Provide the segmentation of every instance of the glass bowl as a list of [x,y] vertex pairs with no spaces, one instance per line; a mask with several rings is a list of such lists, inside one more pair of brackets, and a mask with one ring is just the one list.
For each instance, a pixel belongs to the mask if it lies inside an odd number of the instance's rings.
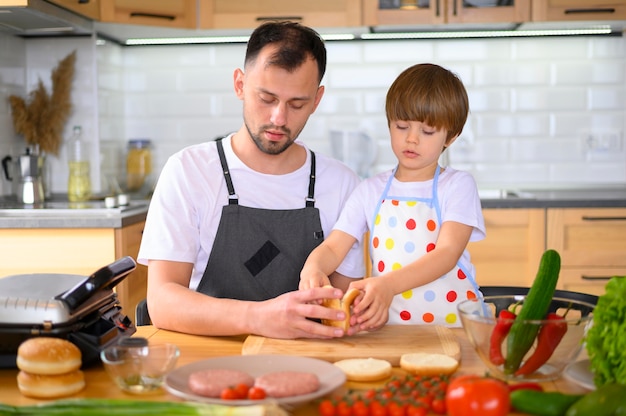
[[173,344],[148,344],[112,345],[101,351],[100,357],[106,371],[118,387],[126,392],[134,394],[147,394],[161,392],[165,375],[174,369],[180,354],[179,348]]
[[[592,322],[594,304],[584,302],[564,297],[552,297],[548,313],[555,313],[564,317],[563,322],[567,329],[551,354],[537,354],[548,358],[537,361],[543,363],[534,370],[527,371],[530,365],[523,367],[527,360],[536,352],[539,337],[543,341],[556,338],[548,325],[554,325],[555,320],[546,319],[522,321],[523,326],[532,333],[536,333],[530,349],[525,353],[518,368],[510,357],[507,364],[509,335],[504,336],[500,350],[505,363],[500,363],[490,350],[494,331],[498,334],[500,326],[512,325],[514,319],[498,319],[501,310],[508,310],[517,314],[524,303],[526,296],[505,295],[507,296],[491,296],[463,301],[457,306],[462,324],[469,341],[474,348],[491,375],[507,381],[548,381],[560,377],[565,367],[576,359],[583,346],[583,339]],[[543,338],[539,332],[546,331]]]

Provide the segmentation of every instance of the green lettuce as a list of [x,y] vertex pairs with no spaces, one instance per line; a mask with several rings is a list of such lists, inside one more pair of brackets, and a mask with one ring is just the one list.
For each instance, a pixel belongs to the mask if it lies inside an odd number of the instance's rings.
[[593,325],[588,331],[585,338],[587,350],[591,365],[591,370],[594,375],[594,383],[597,387],[614,382],[626,384],[626,277],[615,276],[610,279],[605,288],[605,294],[600,296],[593,314]]

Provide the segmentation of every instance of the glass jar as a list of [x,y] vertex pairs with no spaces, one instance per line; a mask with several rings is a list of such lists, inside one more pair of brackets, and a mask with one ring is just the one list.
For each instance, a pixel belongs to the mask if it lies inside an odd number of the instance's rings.
[[128,141],[126,167],[126,184],[128,192],[149,192],[151,187],[150,178],[152,171],[152,160],[151,141],[148,139],[132,139]]

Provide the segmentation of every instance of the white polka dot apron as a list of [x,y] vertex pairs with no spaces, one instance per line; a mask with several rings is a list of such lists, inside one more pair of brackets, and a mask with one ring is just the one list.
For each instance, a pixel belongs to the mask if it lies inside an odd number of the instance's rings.
[[[373,276],[379,276],[407,265],[435,248],[441,225],[441,211],[437,196],[437,187],[440,170],[438,165],[433,181],[431,198],[421,198],[402,196],[395,196],[387,194],[396,171],[390,176],[376,209],[370,235],[370,247],[373,264],[372,271]],[[431,324],[455,327],[461,326],[456,307],[458,303],[469,298],[475,298],[479,290],[474,278],[469,272],[472,268],[466,267],[459,262],[451,271],[432,282],[420,287],[414,288],[395,296],[389,310],[389,324]]]

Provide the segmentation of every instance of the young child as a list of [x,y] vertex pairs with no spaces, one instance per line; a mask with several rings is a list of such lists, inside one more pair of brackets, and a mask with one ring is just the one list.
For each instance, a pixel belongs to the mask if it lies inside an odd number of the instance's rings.
[[469,241],[477,241],[486,237],[480,201],[475,181],[469,173],[438,166],[439,156],[461,133],[469,112],[467,92],[459,78],[448,70],[433,64],[418,64],[407,69],[398,76],[387,93],[386,110],[392,149],[398,160],[397,168],[364,180],[352,193],[330,235],[309,256],[301,272],[300,289],[328,285],[328,276],[336,269],[355,242],[369,230],[369,243],[373,277],[350,282],[350,287],[362,290],[365,295],[354,304],[352,323],[362,330],[374,330],[386,324],[433,324],[449,326],[461,326],[455,305],[464,300],[476,297],[479,289],[474,278],[474,269],[466,248]]

